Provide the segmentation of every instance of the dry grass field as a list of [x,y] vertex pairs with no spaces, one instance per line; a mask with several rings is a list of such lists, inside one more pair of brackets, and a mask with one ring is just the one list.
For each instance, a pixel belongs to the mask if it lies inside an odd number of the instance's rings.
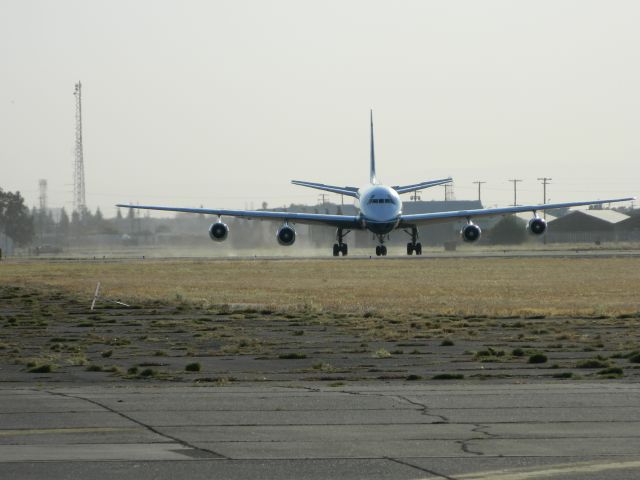
[[603,316],[634,315],[640,313],[640,258],[543,258],[379,259],[244,260],[133,260],[118,262],[86,261],[17,261],[0,263],[0,284],[36,287],[55,287],[90,303],[97,281],[101,282],[104,295],[134,304],[139,300],[181,301],[204,307],[237,306],[262,306],[282,310],[310,310],[363,314],[370,312],[401,315],[510,316]]

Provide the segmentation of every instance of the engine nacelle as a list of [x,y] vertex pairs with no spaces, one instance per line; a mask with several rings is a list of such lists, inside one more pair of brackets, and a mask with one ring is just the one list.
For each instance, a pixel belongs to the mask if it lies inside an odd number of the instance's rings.
[[290,246],[294,244],[296,237],[296,233],[294,229],[290,226],[285,224],[278,231],[276,235],[278,243],[283,246]]
[[481,236],[481,230],[479,226],[472,223],[466,225],[461,229],[460,233],[461,237],[464,242],[474,242],[478,240]]
[[209,234],[210,238],[214,241],[221,242],[227,239],[229,231],[229,227],[224,223],[219,221],[212,224],[209,229]]
[[530,234],[535,235],[540,235],[544,233],[547,229],[547,225],[546,221],[542,218],[535,217],[530,220],[527,225],[527,230]]

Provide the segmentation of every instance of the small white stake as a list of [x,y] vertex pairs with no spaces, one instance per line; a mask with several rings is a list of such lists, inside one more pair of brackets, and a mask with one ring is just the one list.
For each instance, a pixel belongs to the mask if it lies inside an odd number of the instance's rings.
[[90,310],[94,311],[95,304],[99,294],[100,286],[100,282],[98,282],[96,288],[93,300],[91,306]]

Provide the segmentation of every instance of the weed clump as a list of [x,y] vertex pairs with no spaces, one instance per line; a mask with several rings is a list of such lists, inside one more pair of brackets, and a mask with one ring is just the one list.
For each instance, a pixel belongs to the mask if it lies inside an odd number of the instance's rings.
[[624,372],[622,368],[618,367],[610,367],[605,369],[604,369],[597,372],[599,376],[600,375],[606,376],[608,378],[618,378],[623,376]]
[[102,366],[93,364],[86,367],[86,371],[93,372],[102,372],[103,370]]
[[577,368],[590,369],[602,368],[606,368],[610,366],[608,362],[598,359],[589,359],[587,360],[583,360],[578,362],[576,366]]
[[379,348],[374,354],[375,357],[378,358],[387,358],[391,357],[391,353],[385,349],[383,348]]
[[284,359],[304,359],[307,357],[306,354],[297,352],[290,352],[292,353],[280,354],[277,358]]
[[146,378],[151,377],[156,375],[156,371],[150,368],[145,368],[147,369],[142,370],[139,375],[140,377],[144,377]]
[[560,373],[556,373],[552,375],[552,378],[561,379],[568,379],[573,377],[573,373],[571,372],[562,372]]
[[101,356],[104,358],[108,358],[112,356],[113,352],[113,350],[106,350],[101,353]]
[[516,348],[512,350],[512,356],[517,357],[523,357],[525,354],[524,350],[521,348]]
[[537,364],[546,363],[548,359],[546,355],[539,353],[530,356],[528,360],[528,363],[533,364]]
[[201,369],[201,364],[197,362],[193,362],[195,363],[190,363],[185,366],[185,371],[195,372],[199,372]]
[[30,373],[51,373],[53,368],[52,369],[52,365],[48,364],[43,364],[45,365],[35,366],[27,371]]
[[413,381],[422,380],[422,376],[414,374],[411,374],[406,377],[407,382],[408,381]]
[[433,376],[432,379],[435,380],[450,380],[463,379],[465,375],[461,374],[443,373],[442,374],[438,374]]
[[443,346],[453,346],[455,345],[453,341],[450,339],[444,339],[441,343],[440,345]]

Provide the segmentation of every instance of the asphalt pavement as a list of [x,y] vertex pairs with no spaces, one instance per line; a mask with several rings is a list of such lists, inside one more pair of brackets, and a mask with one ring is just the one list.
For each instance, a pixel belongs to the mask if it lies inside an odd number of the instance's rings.
[[519,480],[543,478],[574,479],[640,479],[640,385],[616,382],[508,383],[431,381],[427,382],[376,382],[333,385],[298,382],[275,384],[270,382],[199,386],[175,383],[45,384],[6,384],[0,387],[0,478],[63,479],[201,479],[326,479],[478,479]]

